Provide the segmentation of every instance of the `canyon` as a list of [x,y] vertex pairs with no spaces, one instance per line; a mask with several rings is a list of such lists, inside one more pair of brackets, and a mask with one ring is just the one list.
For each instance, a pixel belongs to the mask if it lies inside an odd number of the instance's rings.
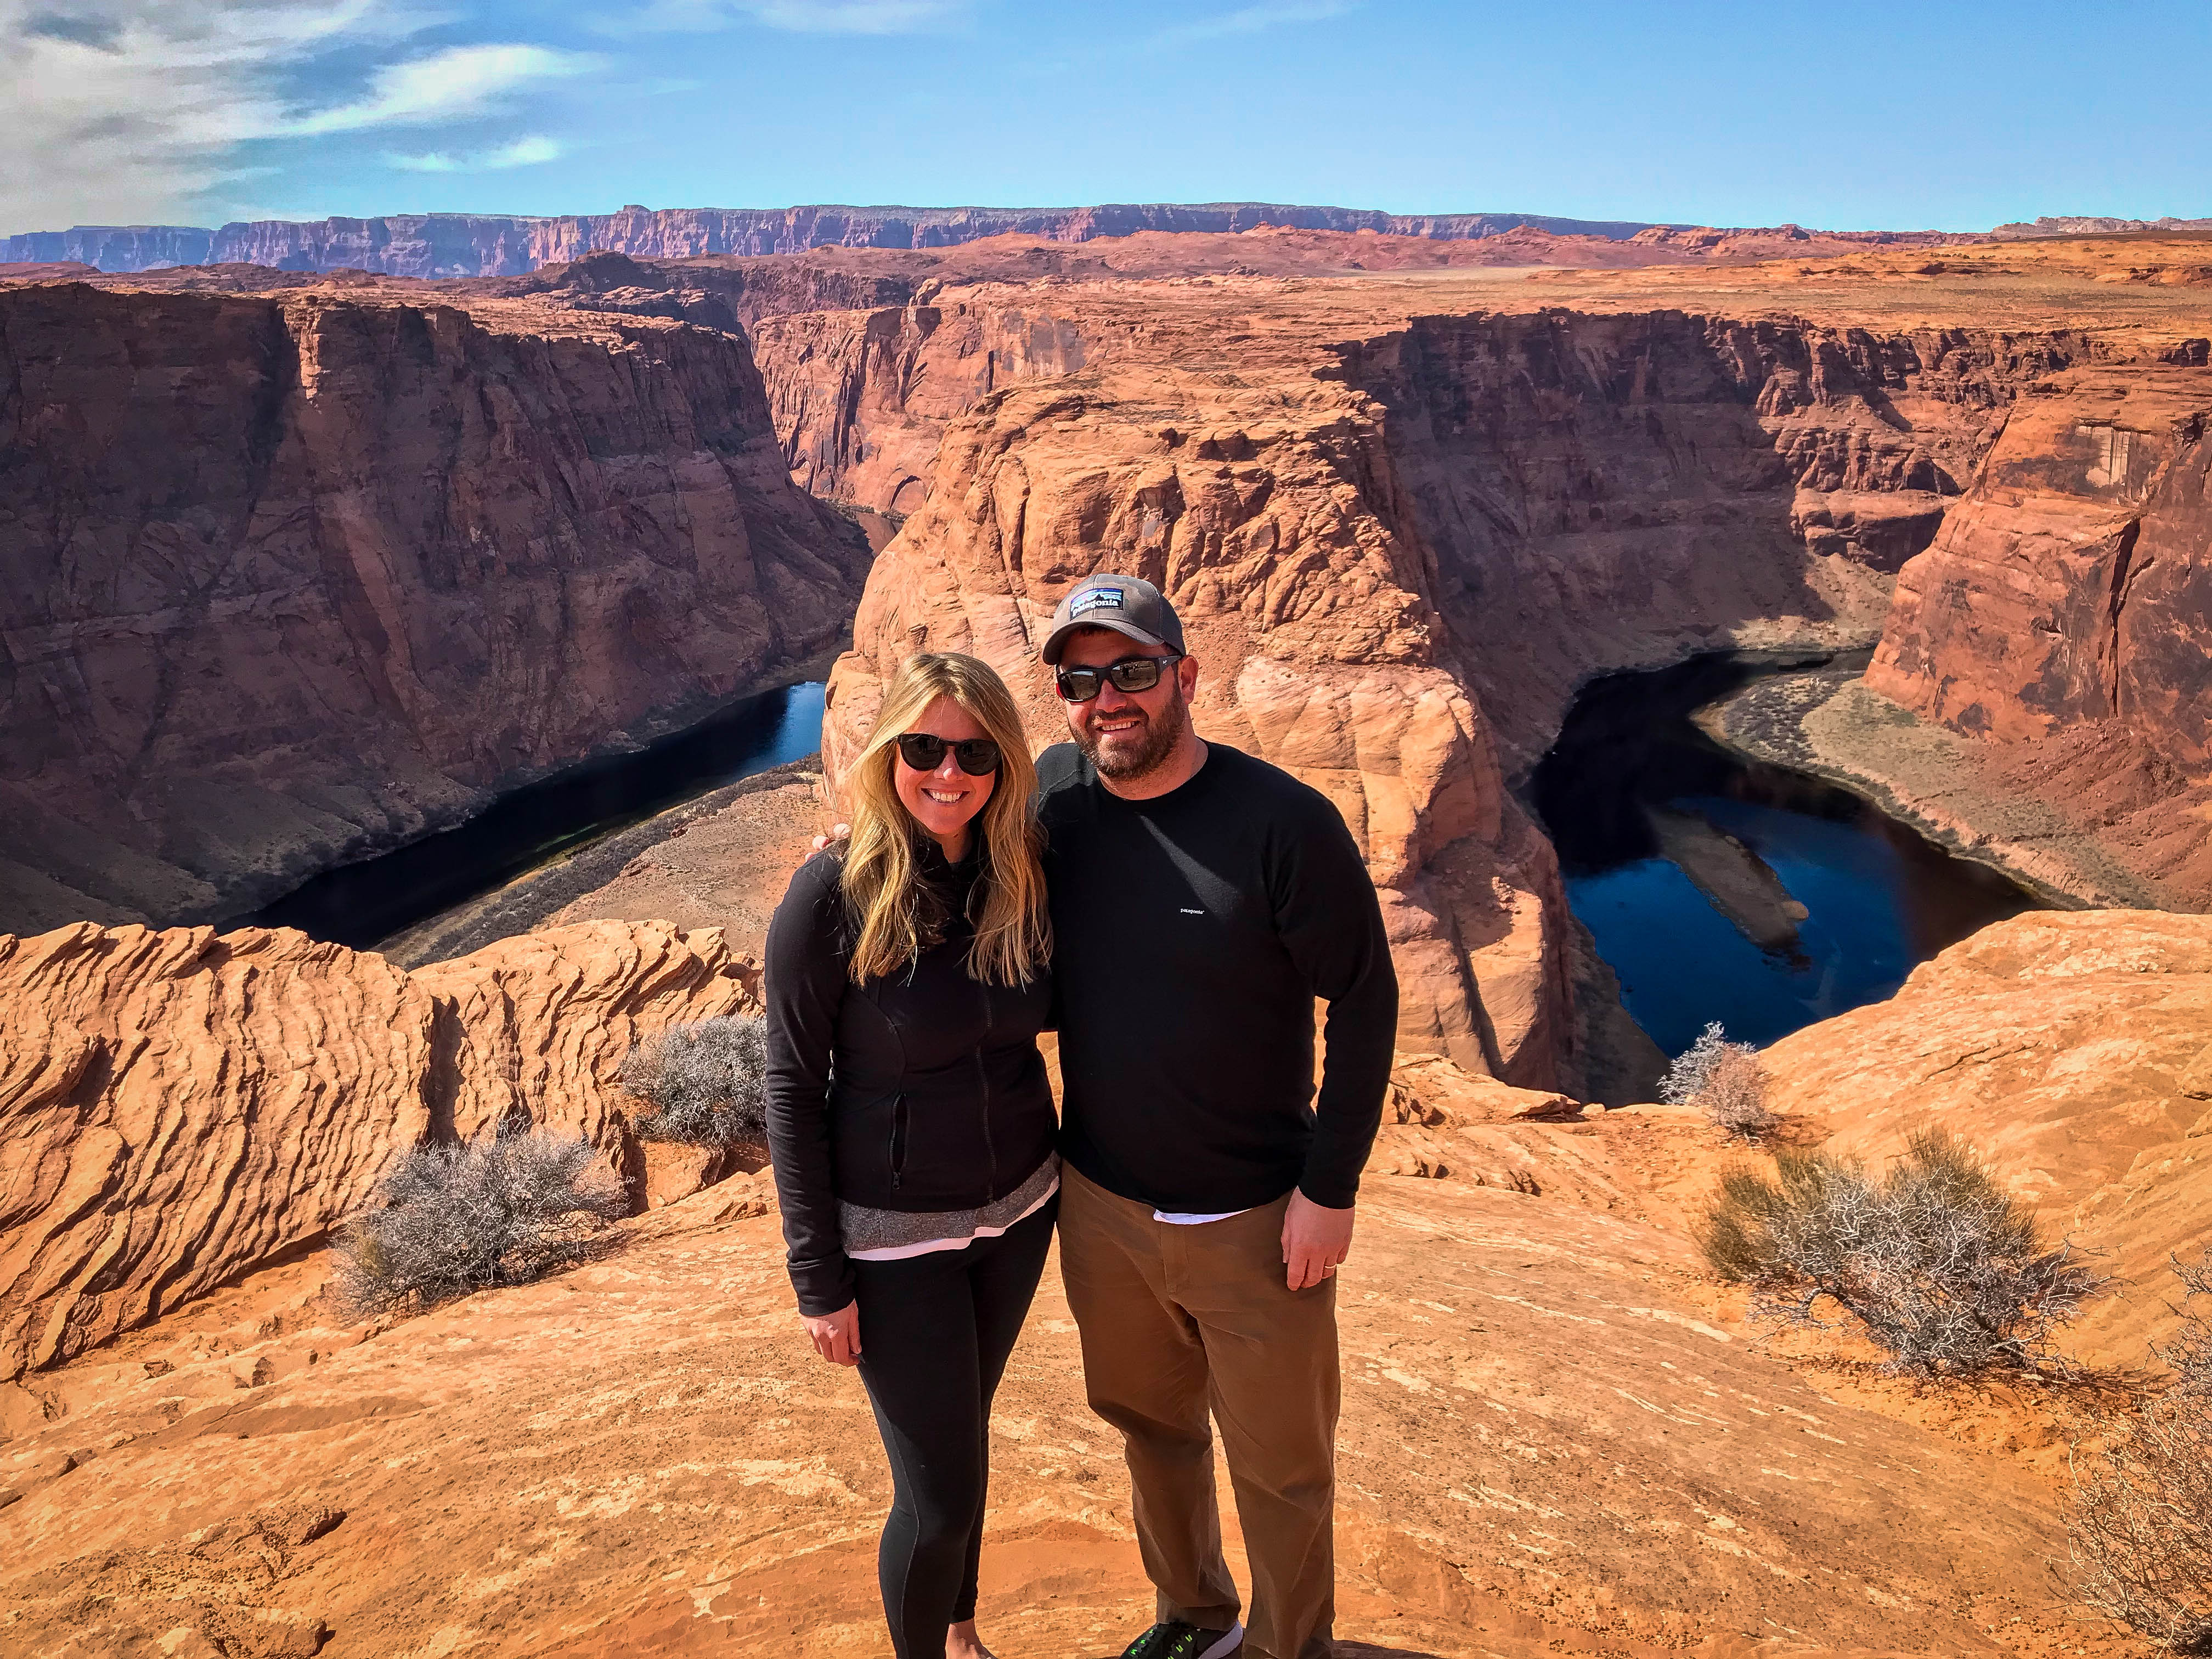
[[[837,665],[824,736],[832,771],[871,715],[871,684],[904,651],[934,643],[994,660],[1029,698],[1033,737],[1049,741],[1058,718],[1042,696],[1028,642],[1059,592],[1080,574],[1121,567],[1162,581],[1190,617],[1206,669],[1200,729],[1289,764],[1344,807],[1364,841],[1412,989],[1401,1039],[1537,1087],[1580,1088],[1577,941],[1547,846],[1514,799],[1577,687],[1595,674],[1714,650],[1893,645],[1940,534],[1975,522],[2008,445],[2042,453],[2021,413],[2068,377],[2150,364],[2186,402],[2212,317],[2187,283],[2189,239],[1984,245],[1942,251],[1869,245],[1848,258],[1521,271],[1483,264],[1397,264],[1486,245],[1268,228],[1240,234],[1145,233],[1078,245],[988,238],[957,248],[642,261],[619,253],[456,284],[233,268],[21,283],[0,291],[26,320],[65,327],[66,312],[143,319],[155,333],[196,306],[270,331],[273,319],[448,319],[477,340],[568,355],[613,386],[608,406],[652,405],[595,489],[647,490],[651,505],[613,528],[620,504],[589,519],[636,549],[637,574],[614,580],[580,549],[597,603],[556,619],[543,608],[569,592],[558,558],[535,625],[583,671],[474,681],[466,719],[413,659],[541,665],[477,608],[550,545],[540,503],[568,498],[566,453],[517,445],[527,554],[488,553],[492,526],[376,533],[445,549],[422,578],[377,576],[428,606],[398,673],[332,690],[307,666],[350,639],[287,659],[296,698],[347,710],[345,758],[317,755],[337,722],[301,720],[281,762],[244,726],[222,659],[190,628],[149,654],[191,671],[137,669],[146,690],[113,716],[45,687],[46,706],[61,710],[4,785],[34,807],[10,849],[25,925],[66,919],[208,921],[298,876],[465,810],[480,793],[590,750],[629,740],[832,644],[867,557],[855,531],[807,497],[905,531],[871,566],[849,651]],[[374,477],[416,459],[380,429],[336,434],[321,421],[277,443],[270,500],[254,510],[296,537],[309,434],[356,453]],[[702,538],[687,477],[653,453],[710,457],[749,541],[742,555]],[[685,401],[680,432],[631,366],[662,361]],[[445,476],[476,465],[467,422],[442,413]],[[130,813],[81,843],[86,802],[119,791]],[[83,662],[82,615],[24,619]],[[720,632],[665,620],[702,598],[737,607]],[[273,767],[292,796],[248,810],[267,783],[234,775]],[[106,891],[88,894],[81,849],[99,848]],[[270,616],[272,602],[224,595],[231,615]]]
[[[1101,568],[1158,580],[1182,609],[1200,666],[1199,729],[1296,771],[1343,809],[1382,897],[1406,994],[1399,1057],[1345,1283],[1344,1650],[1377,1656],[2146,1652],[2072,1609],[2063,1570],[2067,1401],[2027,1384],[1935,1396],[1881,1377],[1856,1350],[1768,1338],[1700,1267],[1691,1236],[1732,1147],[1687,1108],[1589,1109],[1592,1008],[1608,999],[1519,789],[1590,678],[1711,651],[1876,649],[1871,671],[1808,691],[1807,732],[1843,697],[1999,786],[2051,788],[2177,910],[2195,909],[2204,830],[2206,244],[2186,235],[1848,247],[1685,263],[1671,228],[1648,264],[1531,270],[1510,246],[1300,227],[662,259],[611,251],[457,283],[224,266],[138,275],[0,272],[0,521],[11,569],[0,703],[0,1642],[39,1654],[863,1652],[880,1645],[866,1564],[887,1485],[854,1380],[811,1361],[790,1311],[763,1179],[640,1141],[616,1073],[630,1046],[676,1022],[755,1007],[764,919],[900,658],[919,647],[974,650],[1006,672],[1039,744],[1060,727],[1033,643],[1066,586]],[[2127,1288],[2066,1338],[2081,1364],[2124,1376],[2172,1328],[2167,1255],[2201,1237],[2212,1141],[2212,919],[2131,909],[2015,916],[1922,963],[1896,997],[1800,1030],[1766,1054],[1792,1142],[1880,1161],[1929,1122],[1952,1128]],[[418,968],[281,932],[182,925],[805,665],[833,648],[822,759],[641,829],[591,891],[532,913],[518,883],[512,935]],[[588,1266],[402,1322],[349,1322],[327,1297],[331,1231],[408,1148],[526,1121],[586,1136],[634,1208]],[[1048,1279],[1002,1402],[983,1615],[1006,1651],[1112,1651],[1146,1606],[1115,1451],[1083,1410],[1067,1310]]]

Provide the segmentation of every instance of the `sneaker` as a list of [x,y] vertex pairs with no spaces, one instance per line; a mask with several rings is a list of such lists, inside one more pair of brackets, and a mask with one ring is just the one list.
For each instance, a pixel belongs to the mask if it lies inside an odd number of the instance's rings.
[[1126,1648],[1122,1659],[1224,1659],[1241,1646],[1244,1632],[1241,1621],[1228,1631],[1206,1630],[1182,1620],[1158,1623]]

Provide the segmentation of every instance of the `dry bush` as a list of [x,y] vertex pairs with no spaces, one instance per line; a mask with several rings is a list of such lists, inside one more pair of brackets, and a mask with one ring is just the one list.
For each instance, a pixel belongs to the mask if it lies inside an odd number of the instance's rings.
[[1721,1022],[1709,1023],[1695,1044],[1672,1062],[1661,1084],[1662,1099],[1670,1103],[1696,1105],[1732,1137],[1755,1142],[1777,1127],[1780,1120],[1765,1104],[1768,1076],[1754,1045],[1727,1042]]
[[2212,1246],[2196,1266],[2174,1261],[2185,1288],[2182,1323],[2172,1342],[2155,1352],[2176,1374],[2172,1383],[2131,1419],[2106,1424],[2102,1450],[2077,1462],[2068,1521],[2083,1598],[2093,1606],[2182,1655],[2212,1655]]
[[526,1129],[507,1130],[465,1146],[422,1148],[410,1153],[379,1187],[380,1206],[350,1218],[340,1233],[339,1300],[356,1316],[420,1310],[489,1286],[526,1282],[585,1257],[605,1224],[628,1212],[628,1201],[619,1182],[596,1163],[596,1151],[586,1140]]
[[2001,1187],[1966,1148],[1939,1132],[1915,1135],[1905,1155],[1877,1179],[1856,1163],[1820,1154],[1778,1153],[1772,1180],[1748,1168],[1729,1170],[1697,1235],[1706,1260],[1723,1278],[1750,1286],[1758,1316],[1800,1328],[1856,1330],[1884,1350],[1889,1370],[1931,1377],[2006,1370],[2065,1370],[2051,1337],[2110,1283],[2076,1260],[2069,1245],[2046,1248],[2031,1213]]
[[623,1085],[648,1105],[637,1125],[644,1139],[709,1146],[762,1143],[765,1139],[767,1057],[764,1019],[756,1015],[723,1017],[674,1027],[638,1045],[625,1059],[619,1074]]

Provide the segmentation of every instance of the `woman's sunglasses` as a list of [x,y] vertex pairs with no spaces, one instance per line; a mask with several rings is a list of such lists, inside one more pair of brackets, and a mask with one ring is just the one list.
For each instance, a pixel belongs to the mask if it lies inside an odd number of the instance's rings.
[[934,772],[941,766],[948,750],[952,753],[960,771],[977,777],[996,772],[1002,763],[1000,744],[988,738],[951,742],[937,736],[923,733],[904,733],[896,739],[900,756],[908,766],[920,772]]
[[1119,660],[1105,667],[1062,667],[1056,670],[1056,685],[1060,696],[1066,702],[1079,703],[1095,699],[1107,682],[1125,694],[1149,690],[1158,684],[1165,670],[1182,659],[1179,655],[1156,658],[1132,656]]

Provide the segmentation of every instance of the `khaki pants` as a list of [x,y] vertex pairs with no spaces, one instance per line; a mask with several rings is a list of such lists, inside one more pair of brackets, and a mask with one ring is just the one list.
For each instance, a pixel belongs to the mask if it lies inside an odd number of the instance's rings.
[[1124,1436],[1143,1563],[1158,1591],[1158,1617],[1223,1630],[1236,1623],[1240,1602],[1222,1553],[1208,1409],[1220,1430],[1254,1580],[1245,1650],[1254,1659],[1329,1659],[1334,1613],[1333,1522],[1334,1438],[1340,1392],[1333,1278],[1295,1294],[1287,1289],[1279,1240],[1287,1197],[1228,1220],[1184,1227],[1154,1221],[1150,1207],[1102,1189],[1070,1168],[1064,1172],[1059,1237],[1066,1295],[1079,1328],[1091,1407]]

